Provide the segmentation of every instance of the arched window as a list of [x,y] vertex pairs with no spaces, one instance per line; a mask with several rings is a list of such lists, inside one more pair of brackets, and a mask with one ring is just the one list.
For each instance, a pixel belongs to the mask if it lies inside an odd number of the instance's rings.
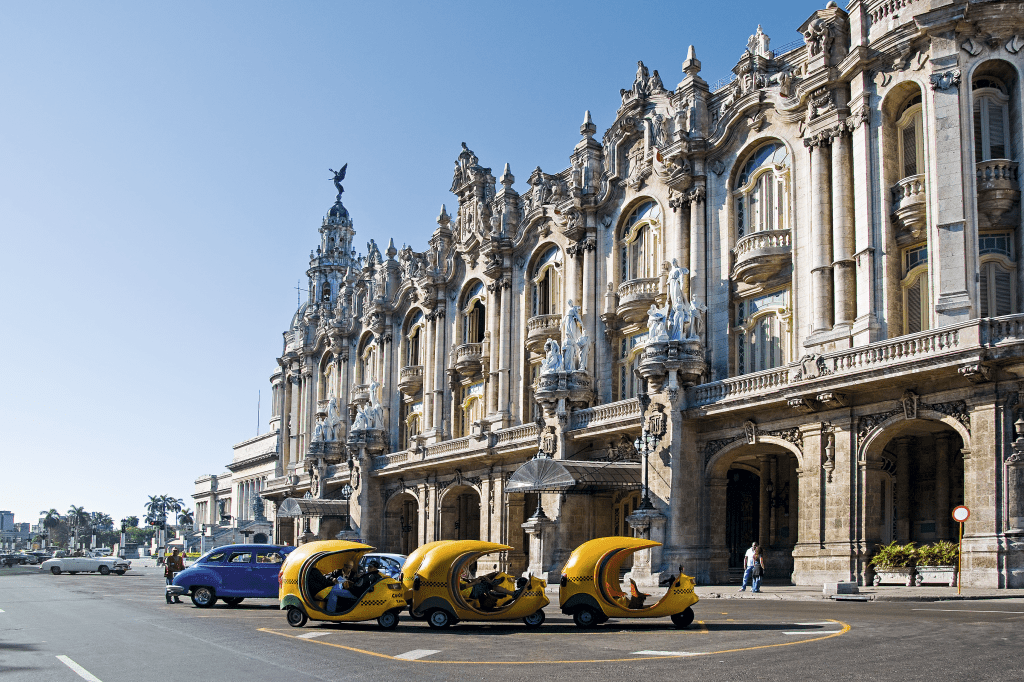
[[788,209],[789,155],[787,147],[781,143],[773,142],[760,147],[745,162],[736,180],[734,195],[737,239],[755,232],[789,229]]
[[986,233],[979,236],[980,269],[979,276],[979,317],[993,317],[1013,314],[1016,309],[1014,278],[1016,270],[1013,248],[1013,232],[1003,232],[999,233]]
[[974,104],[973,123],[976,162],[1010,158],[1008,135],[1010,129],[1009,120],[1009,98],[1006,87],[1000,80],[990,77],[979,77],[974,80],[973,85]]
[[331,298],[331,286],[329,282],[323,282],[321,286],[321,302],[330,302]]
[[736,366],[739,374],[743,374],[765,370],[781,366],[790,360],[789,338],[790,304],[789,289],[785,289],[769,294],[742,300],[737,304],[734,332],[736,340]]
[[417,311],[410,321],[406,335],[406,346],[407,350],[406,361],[406,366],[418,366],[423,364],[421,352],[422,350],[422,337],[424,326],[424,318],[421,311]]
[[561,283],[562,251],[556,246],[552,246],[544,252],[537,262],[531,274],[531,279],[533,292],[532,303],[532,316],[556,314],[561,308],[560,299]]
[[926,245],[908,248],[904,253],[904,278],[901,285],[903,291],[904,317],[904,333],[914,333],[930,329],[930,308],[928,278],[928,250]]
[[403,404],[402,409],[404,413],[404,418],[402,421],[403,427],[401,439],[401,444],[404,449],[411,449],[415,444],[415,436],[419,434],[423,407],[422,401],[418,401],[410,404]]
[[902,112],[896,124],[898,135],[899,159],[899,170],[901,179],[925,173],[923,152],[922,99],[920,95],[916,95],[905,104]]
[[463,388],[463,399],[460,405],[461,417],[460,423],[461,431],[460,436],[469,436],[472,432],[472,426],[474,422],[482,421],[484,414],[484,406],[483,402],[484,388],[483,382],[478,382]]
[[357,383],[364,384],[368,384],[371,378],[376,378],[376,345],[374,337],[371,335],[365,340],[361,351],[359,355]]
[[620,349],[618,366],[618,388],[619,400],[624,400],[636,397],[642,388],[641,380],[637,375],[637,371],[647,337],[647,332],[642,332],[620,340]]
[[486,315],[485,292],[482,283],[476,282],[466,295],[463,310],[463,343],[479,343],[483,341],[486,328]]
[[654,278],[658,276],[659,246],[661,223],[661,209],[655,201],[647,201],[634,208],[623,224],[620,241],[620,256],[621,262],[620,273],[621,281],[645,278]]

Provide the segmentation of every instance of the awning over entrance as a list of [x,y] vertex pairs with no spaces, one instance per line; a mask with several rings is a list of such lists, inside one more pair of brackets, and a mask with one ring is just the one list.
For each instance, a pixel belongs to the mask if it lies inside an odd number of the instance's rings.
[[640,489],[642,485],[641,464],[637,462],[574,461],[539,458],[527,462],[514,472],[505,488],[505,493],[545,492],[584,493],[628,489]]
[[349,502],[345,500],[333,500],[298,498],[288,498],[283,501],[277,510],[277,517],[282,518],[298,518],[306,516],[347,516],[349,512]]

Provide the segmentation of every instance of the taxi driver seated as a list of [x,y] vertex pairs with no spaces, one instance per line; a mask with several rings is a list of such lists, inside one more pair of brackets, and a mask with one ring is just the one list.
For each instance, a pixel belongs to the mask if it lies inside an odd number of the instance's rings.
[[334,584],[327,598],[327,611],[335,613],[345,611],[351,608],[366,591],[382,578],[379,572],[379,562],[370,560],[366,572],[360,572],[354,568],[354,562],[350,559],[339,569],[324,576]]
[[[469,599],[476,600],[481,611],[491,611],[497,608],[498,603],[502,598],[516,596],[521,588],[513,592],[502,586],[506,576],[496,571],[473,579],[463,580],[463,594]],[[468,588],[468,594],[465,593]]]

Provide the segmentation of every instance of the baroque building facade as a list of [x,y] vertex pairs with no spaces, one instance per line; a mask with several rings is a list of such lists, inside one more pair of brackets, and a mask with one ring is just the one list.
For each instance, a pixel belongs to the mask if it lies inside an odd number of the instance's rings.
[[[797,28],[803,39],[774,51],[759,26],[729,77],[709,85],[691,46],[674,90],[641,63],[612,124],[600,138],[588,111],[567,168],[550,173],[534,168],[520,194],[507,164],[497,178],[464,143],[452,179],[453,211],[443,206],[423,250],[368,242],[365,255],[354,250],[355,221],[342,203],[344,168],[335,175],[338,197],[323,222],[307,273],[310,297],[294,314],[273,376],[273,413],[268,434],[237,446],[226,497],[264,500],[275,541],[294,544],[316,537],[358,537],[385,551],[406,552],[435,539],[480,538],[512,547],[494,562],[506,570],[554,577],[571,549],[594,536],[637,533],[659,540],[663,547],[637,556],[632,571],[642,585],[679,566],[706,584],[734,577],[752,540],[767,548],[768,574],[806,584],[830,580],[871,581],[870,557],[880,543],[956,539],[955,504],[971,508],[964,538],[964,585],[1024,588],[1024,357],[1022,234],[1018,163],[1024,150],[1021,81],[1024,59],[1024,3],[938,0],[854,0],[843,10],[832,1]],[[211,525],[219,484],[205,478],[195,492]]]

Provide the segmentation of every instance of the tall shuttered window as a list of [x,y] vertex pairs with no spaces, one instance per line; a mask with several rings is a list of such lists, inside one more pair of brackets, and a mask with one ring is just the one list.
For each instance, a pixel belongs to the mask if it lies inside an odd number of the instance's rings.
[[1001,82],[988,78],[976,80],[974,84],[974,110],[973,114],[975,154],[976,162],[1009,158],[1008,140],[1009,122],[1009,98]]
[[913,248],[904,251],[904,270],[906,274],[902,284],[904,296],[904,333],[914,333],[930,329],[930,315],[928,277],[928,253],[926,245]]
[[765,370],[780,366],[789,360],[789,291],[787,289],[770,294],[742,300],[736,305],[733,333],[736,343],[736,366],[738,374],[743,374]]
[[922,116],[921,97],[917,96],[909,102],[897,123],[900,160],[901,178],[906,178],[924,173]]
[[1015,272],[1016,268],[1013,250],[1013,233],[987,233],[979,236],[979,253],[981,260],[979,272],[979,317],[993,317],[1013,314],[1016,309]]

